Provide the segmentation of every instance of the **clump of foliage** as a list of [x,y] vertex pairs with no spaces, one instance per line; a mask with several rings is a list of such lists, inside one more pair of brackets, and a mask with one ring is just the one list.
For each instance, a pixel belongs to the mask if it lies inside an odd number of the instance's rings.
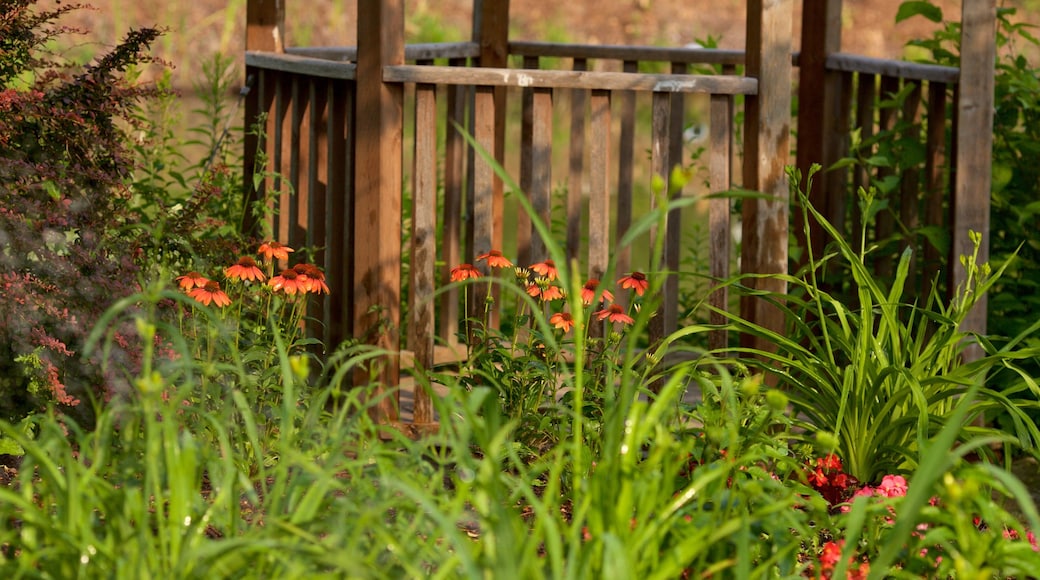
[[[32,0],[1,0],[0,9],[0,247],[0,417],[17,419],[52,402],[68,410],[93,396],[112,396],[124,381],[117,375],[103,376],[96,362],[81,356],[83,338],[112,300],[136,291],[134,245],[119,233],[128,220],[126,180],[134,165],[122,122],[152,89],[127,82],[127,70],[153,61],[146,52],[161,32],[152,28],[131,31],[111,52],[85,67],[68,64],[46,50],[52,40],[69,31],[56,23],[60,17],[78,6],[61,6],[52,10],[36,10]],[[122,365],[133,369],[136,356],[131,348],[122,348]],[[121,347],[130,347],[126,332],[117,339]]]
[[[1028,59],[1025,53],[1030,48],[1040,48],[1040,40],[1030,31],[1036,26],[1017,21],[1015,7],[1000,6],[997,10],[997,59],[994,79],[993,164],[991,204],[990,259],[994,267],[1007,266],[1001,278],[991,290],[988,307],[987,328],[995,336],[1014,337],[1025,329],[1040,311],[1040,217],[1040,166],[1035,162],[1040,153],[1040,66]],[[904,2],[896,20],[919,16],[943,25],[931,37],[912,41],[910,45],[926,50],[934,64],[960,66],[960,22],[944,22],[942,8],[926,2]]]

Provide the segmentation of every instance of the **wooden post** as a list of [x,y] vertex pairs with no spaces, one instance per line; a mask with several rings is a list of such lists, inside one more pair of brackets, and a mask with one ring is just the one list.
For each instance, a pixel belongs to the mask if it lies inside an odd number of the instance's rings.
[[[805,180],[813,163],[819,163],[826,169],[844,154],[842,139],[850,127],[836,127],[840,119],[849,117],[836,109],[842,105],[842,72],[829,73],[825,66],[828,55],[841,51],[841,22],[842,0],[804,0],[799,61],[799,112],[797,118],[797,166]],[[816,180],[812,191],[807,192],[810,203],[840,229],[842,224],[836,221],[844,208],[842,202],[846,194],[845,188],[821,174]],[[814,222],[810,223],[810,240],[806,240],[802,226],[795,227],[795,235],[802,248],[808,248],[807,242],[811,242],[814,255],[819,258],[824,246],[822,229]],[[794,222],[801,224],[800,215]],[[807,186],[803,180],[802,189]]]
[[[744,186],[772,197],[767,200],[747,200],[743,207],[742,271],[763,274],[787,273],[788,247],[788,204],[789,194],[785,171],[788,160],[791,119],[791,36],[792,0],[748,0],[746,75],[758,79],[758,93],[747,97],[745,103],[745,153]],[[783,331],[784,315],[780,310],[759,298],[744,296],[741,303],[741,316],[748,320],[778,332]],[[753,289],[783,294],[786,290],[786,282],[776,278],[764,278],[748,281]],[[763,350],[775,350],[774,344],[744,336],[744,345]]]
[[[959,255],[971,255],[973,248],[968,231],[981,233],[978,261],[983,264],[989,260],[989,241],[993,119],[994,101],[995,31],[996,9],[994,0],[962,0],[962,15],[960,88],[957,112],[956,176],[952,213],[951,242],[952,289],[966,282],[966,272],[959,265]],[[987,300],[983,294],[961,325],[962,330],[980,333],[986,333]],[[966,359],[973,360],[981,356],[981,348],[974,343],[965,354]]]
[[[354,255],[355,259],[354,308],[354,335],[391,353],[399,349],[402,182],[403,84],[381,83],[383,66],[404,64],[404,23],[403,0],[359,0],[357,25],[358,55],[357,65],[355,206]],[[374,368],[360,370],[354,379],[362,385],[374,381],[371,396],[379,400],[371,410],[379,421],[394,422],[398,416],[398,402],[383,396],[387,389],[397,387],[399,377],[399,359],[395,354],[378,358]]]
[[[244,168],[244,202],[247,210],[244,214],[242,229],[245,234],[258,234],[256,219],[248,209],[262,194],[263,181],[260,192],[255,189],[253,177],[256,172],[265,170],[256,166],[258,149],[262,145],[259,137],[250,130],[260,114],[268,111],[273,94],[270,90],[265,91],[261,89],[262,77],[261,72],[256,68],[246,66],[246,82],[249,93],[245,101],[245,128],[243,160]],[[284,31],[285,9],[283,0],[248,0],[247,4],[246,51],[284,52]]]
[[[475,39],[480,45],[479,67],[488,67],[505,68],[508,64],[508,44],[509,0],[475,0],[473,10]],[[494,109],[493,155],[500,164],[504,162],[506,98],[506,87],[496,87],[492,89]],[[492,185],[493,201],[494,229],[492,240],[495,249],[501,249],[502,241],[503,183],[496,175]],[[487,251],[487,248],[471,248],[475,255]]]

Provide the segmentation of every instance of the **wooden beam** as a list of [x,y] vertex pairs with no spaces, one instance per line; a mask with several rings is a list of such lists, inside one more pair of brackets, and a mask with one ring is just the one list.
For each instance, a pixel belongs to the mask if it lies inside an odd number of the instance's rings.
[[[357,29],[358,44],[356,118],[357,139],[356,144],[354,255],[355,259],[354,306],[354,335],[389,352],[397,352],[399,348],[400,309],[401,213],[402,179],[403,85],[381,82],[383,66],[404,64],[404,23],[403,0],[359,0]],[[395,354],[378,358],[374,366],[359,370],[354,379],[361,384],[373,384],[370,394],[376,402],[371,411],[382,422],[396,422],[398,415],[397,400],[384,396],[387,390],[397,388],[399,376],[399,360]]]
[[660,93],[753,94],[757,92],[758,82],[755,78],[720,75],[688,75],[550,70],[521,70],[501,68],[489,68],[460,70],[453,67],[404,65],[388,67],[384,70],[384,81],[465,85],[480,85],[502,87],[521,87],[576,89],[630,90]]
[[[799,112],[797,119],[797,166],[804,178],[800,186],[805,191],[810,166],[816,162],[827,168],[845,152],[835,149],[833,141],[834,125],[840,114],[835,109],[840,103],[841,73],[829,72],[826,67],[828,55],[841,51],[841,16],[842,0],[804,0],[802,19],[798,90]],[[846,194],[844,190],[828,190],[828,181],[821,176],[815,180],[813,191],[807,191],[810,203],[830,219],[832,215],[831,201]],[[811,241],[814,256],[820,257],[824,244],[822,228],[814,221],[810,221],[810,240],[806,240],[803,228],[795,227],[795,235],[801,247],[806,249]]]
[[[748,0],[746,76],[758,78],[758,94],[748,96],[745,102],[745,165],[744,186],[772,197],[768,199],[747,200],[743,207],[742,268],[744,272],[763,274],[780,274],[788,272],[788,205],[789,193],[785,170],[788,160],[791,123],[791,60],[792,0]],[[740,305],[743,318],[781,333],[785,322],[782,311],[760,298],[744,296]],[[774,292],[779,295],[786,293],[786,283],[776,277],[748,280],[754,290]],[[776,345],[746,336],[741,338],[745,345],[762,350],[774,350]]]
[[[958,266],[959,255],[972,255],[973,248],[968,231],[980,232],[981,238],[978,259],[980,264],[989,261],[990,206],[994,96],[995,36],[996,9],[994,0],[964,0],[962,6],[961,65],[959,100],[957,110],[956,178],[953,203],[951,256],[949,262],[953,267],[952,286],[956,288],[966,282],[966,271]],[[975,306],[962,323],[962,330],[985,334],[987,300],[984,294],[978,298]],[[981,349],[973,344],[965,355],[969,360],[981,357]]]

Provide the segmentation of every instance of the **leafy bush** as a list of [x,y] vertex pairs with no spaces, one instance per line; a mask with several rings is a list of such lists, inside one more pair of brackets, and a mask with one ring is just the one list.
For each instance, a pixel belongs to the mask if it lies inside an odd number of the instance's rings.
[[[102,376],[96,361],[82,357],[82,340],[109,303],[136,290],[134,244],[118,234],[128,220],[126,180],[134,165],[119,119],[126,119],[136,101],[151,92],[149,88],[128,84],[125,74],[128,68],[150,62],[146,52],[159,33],[155,28],[132,31],[115,49],[92,64],[81,68],[63,63],[45,52],[46,44],[64,31],[53,22],[75,6],[62,6],[50,11],[34,11],[32,0],[4,0],[0,5],[0,241],[0,399],[0,416],[13,420],[53,402],[67,410],[94,396],[109,397],[127,387],[118,375]],[[133,349],[124,349],[121,362],[131,370],[137,362]],[[120,334],[119,341],[126,347],[132,330]]]

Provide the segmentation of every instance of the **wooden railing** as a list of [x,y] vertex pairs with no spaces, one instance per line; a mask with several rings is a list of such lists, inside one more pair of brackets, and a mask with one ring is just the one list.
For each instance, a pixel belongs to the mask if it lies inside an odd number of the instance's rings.
[[[806,0],[801,54],[793,54],[782,24],[791,19],[791,2],[749,3],[748,51],[508,42],[508,0],[482,0],[474,6],[474,42],[404,45],[400,0],[359,0],[358,47],[284,48],[284,2],[249,0],[246,64],[251,91],[246,107],[247,124],[265,117],[264,131],[246,137],[247,196],[270,200],[277,213],[273,235],[292,245],[313,246],[335,292],[314,306],[314,331],[333,347],[349,337],[397,350],[402,325],[415,367],[430,369],[439,359],[434,345],[453,345],[462,313],[457,293],[444,292],[437,307],[430,298],[447,280],[448,268],[489,250],[504,248],[504,192],[491,167],[464,145],[459,126],[519,178],[520,188],[540,218],[548,222],[554,204],[561,206],[566,254],[582,262],[592,277],[629,270],[635,262],[630,249],[615,246],[635,217],[639,191],[638,160],[649,149],[650,173],[668,179],[672,165],[684,163],[683,134],[694,98],[706,101],[708,136],[706,143],[707,193],[739,186],[767,194],[743,204],[742,270],[769,275],[788,271],[788,206],[783,171],[790,149],[792,60],[799,68],[798,166],[816,162],[828,166],[850,154],[850,135],[898,135],[921,143],[917,163],[903,161],[900,180],[887,201],[898,210],[879,220],[870,242],[882,241],[903,230],[902,242],[922,246],[925,281],[942,265],[954,287],[967,228],[985,231],[988,197],[987,90],[992,93],[992,53],[966,53],[973,63],[961,71],[840,54],[840,35],[831,28],[841,10],[839,0]],[[854,232],[857,213],[848,211],[851,188],[871,182],[892,184],[884,165],[827,172],[809,197],[835,224]],[[672,211],[663,232],[665,252],[662,261],[647,266],[667,279],[651,332],[658,339],[677,325],[680,213]],[[728,277],[731,260],[729,203],[721,197],[708,202],[709,275],[716,280]],[[520,211],[514,241],[520,263],[528,264],[546,257],[545,245]],[[965,2],[965,33],[976,45],[992,41],[992,14]],[[740,315],[780,332],[785,321],[778,309],[751,297],[742,299]],[[374,397],[397,385],[399,360],[391,355],[374,375]],[[926,225],[953,231],[947,256],[925,240]],[[416,392],[414,422],[429,423],[433,416],[427,392]],[[375,410],[382,421],[396,422],[398,407],[393,398],[381,398]],[[782,278],[766,276],[748,280],[758,290],[785,292]],[[411,232],[403,232],[402,197],[411,201]],[[566,151],[555,152],[554,126],[567,132]],[[742,147],[738,148],[734,120],[741,111],[745,119]],[[401,299],[401,265],[407,259],[409,297]],[[965,325],[984,331],[984,306]],[[728,296],[716,290],[711,299],[715,307],[728,307]],[[637,100],[645,98],[650,120],[639,121]],[[899,107],[881,106],[893,93],[904,97]],[[566,183],[563,200],[553,199],[554,184]],[[258,180],[249,178],[263,166],[273,172]],[[882,255],[875,265],[882,273],[892,265]],[[823,243],[817,230],[802,245]],[[520,102],[519,114],[507,114],[508,103]],[[711,338],[714,346],[727,344],[720,332]],[[964,153],[970,147],[979,147],[978,159]],[[411,183],[409,196],[402,195],[402,182]],[[402,239],[412,243],[406,259]]]
[[[709,103],[707,167],[711,192],[730,190],[735,165],[734,96],[755,94],[757,79],[735,76],[735,54],[691,49],[667,51],[647,47],[627,52],[620,47],[570,47],[572,70],[540,70],[536,49],[545,48],[546,56],[558,57],[563,47],[533,43],[517,44],[525,69],[467,67],[473,46],[467,44],[408,47],[405,54],[419,63],[385,67],[382,81],[413,87],[407,108],[414,115],[411,178],[411,218],[406,345],[415,365],[431,369],[445,353],[435,353],[434,345],[456,345],[460,316],[458,292],[444,292],[437,305],[429,298],[448,281],[449,267],[506,244],[503,220],[503,193],[489,165],[467,151],[457,127],[467,127],[486,151],[495,151],[496,115],[495,88],[506,88],[520,98],[519,132],[519,181],[541,221],[551,223],[554,164],[553,119],[562,119],[571,134],[566,161],[567,191],[563,206],[566,254],[586,265],[589,277],[601,278],[614,258],[617,276],[632,268],[631,248],[616,245],[635,219],[636,193],[637,137],[642,134],[650,144],[652,171],[668,181],[671,166],[683,163],[683,134],[689,116],[683,95],[702,95]],[[350,234],[354,228],[353,172],[365,170],[353,164],[353,105],[356,71],[351,49],[291,49],[285,54],[250,52],[245,55],[259,110],[267,114],[263,137],[255,146],[265,153],[273,173],[260,182],[259,195],[277,191],[275,236],[293,246],[314,247],[336,292],[314,307],[315,333],[331,345],[360,332],[349,323],[355,319]],[[672,211],[665,232],[665,256],[659,270],[669,273],[652,337],[659,339],[676,328],[679,314],[678,277],[681,234],[680,211]],[[725,279],[733,259],[730,241],[730,202],[721,198],[709,203],[710,277]],[[526,214],[519,212],[515,239],[508,242],[524,265],[548,258],[546,248]],[[672,74],[636,73],[644,58],[670,58]],[[635,115],[637,95],[649,97],[653,117],[649,127],[640,126]],[[619,60],[619,71],[591,71],[584,56]],[[724,66],[727,74],[685,74],[690,63]],[[428,403],[419,395],[415,406],[416,423],[432,421]],[[723,289],[711,296],[714,305],[726,309],[728,297]],[[726,344],[724,331],[711,338],[716,347]],[[449,66],[432,66],[433,59],[448,59]]]

